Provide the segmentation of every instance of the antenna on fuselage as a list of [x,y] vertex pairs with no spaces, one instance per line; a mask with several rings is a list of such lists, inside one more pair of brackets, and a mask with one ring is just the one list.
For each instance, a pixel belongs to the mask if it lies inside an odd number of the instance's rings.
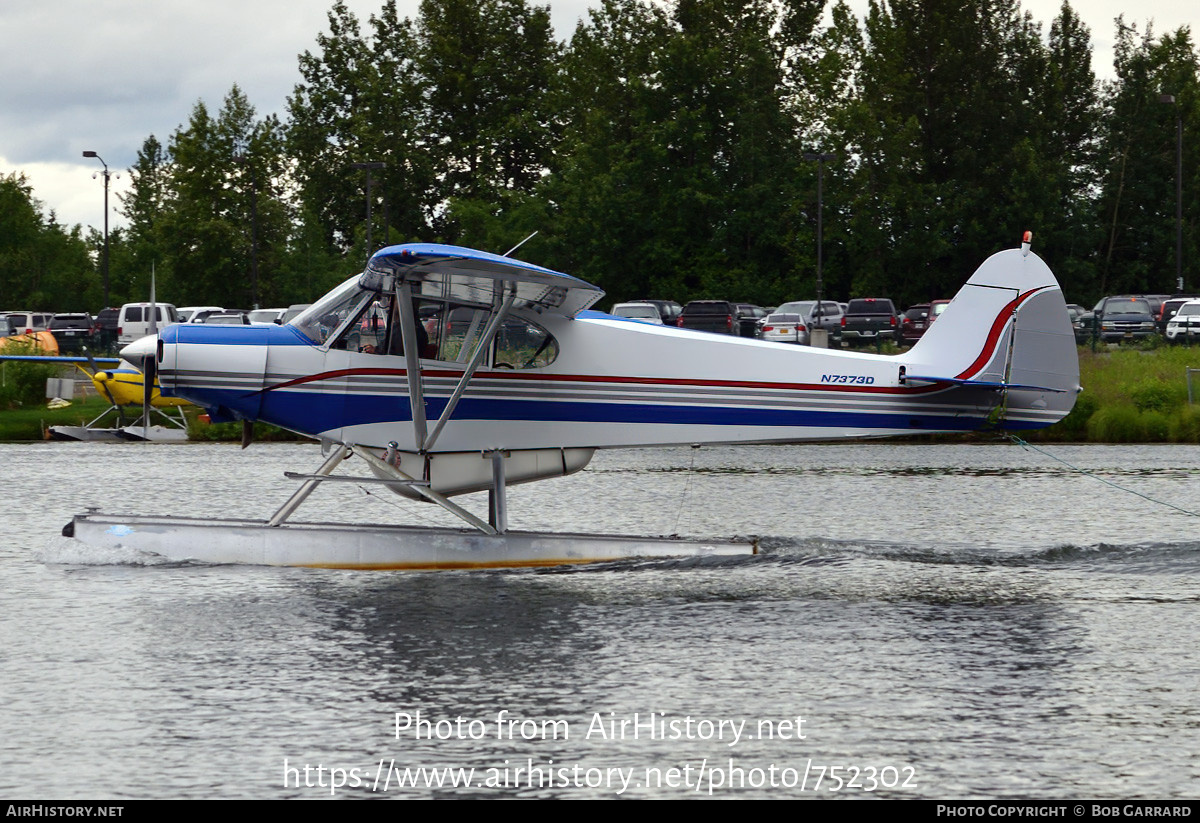
[[502,255],[504,257],[509,257],[514,252],[539,233],[540,232],[536,230],[517,244]]

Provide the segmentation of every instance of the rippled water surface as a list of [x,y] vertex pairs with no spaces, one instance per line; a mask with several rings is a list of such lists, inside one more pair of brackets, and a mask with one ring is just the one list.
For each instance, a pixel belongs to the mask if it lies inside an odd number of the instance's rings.
[[[282,471],[315,469],[320,451],[300,444],[212,445],[41,444],[0,446],[7,477],[0,558],[0,684],[0,793],[37,798],[250,797],[674,797],[884,796],[934,798],[1196,797],[1200,789],[1200,542],[1196,517],[1154,501],[1200,512],[1200,449],[1192,447],[1046,447],[1050,455],[1013,446],[885,445],[672,449],[601,453],[581,475],[511,489],[510,522],[521,529],[761,537],[758,557],[622,563],[532,571],[450,572],[355,572],[158,563],[90,549],[58,535],[71,515],[94,505],[107,512],[265,517],[292,491]],[[449,524],[438,511],[370,489],[328,484],[303,509],[305,519]]]

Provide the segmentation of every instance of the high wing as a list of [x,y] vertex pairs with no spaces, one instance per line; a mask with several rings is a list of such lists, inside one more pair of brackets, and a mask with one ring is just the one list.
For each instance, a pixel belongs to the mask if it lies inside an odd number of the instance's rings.
[[373,255],[359,282],[362,288],[378,292],[390,292],[392,285],[388,278],[422,284],[420,291],[427,294],[438,294],[447,299],[486,304],[492,302],[497,283],[504,283],[515,296],[515,305],[572,318],[604,297],[604,290],[576,277],[511,258],[467,248],[440,244],[410,244],[385,248]]

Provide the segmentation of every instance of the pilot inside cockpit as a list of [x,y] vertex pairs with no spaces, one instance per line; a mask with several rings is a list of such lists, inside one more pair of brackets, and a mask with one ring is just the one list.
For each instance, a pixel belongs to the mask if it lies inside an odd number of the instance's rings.
[[[360,324],[358,350],[364,353],[400,356],[404,355],[402,325],[397,301],[389,295],[373,303],[364,315]],[[417,348],[422,357],[428,357],[429,337],[425,322],[417,322],[416,327]],[[419,302],[414,300],[414,314],[419,315]]]

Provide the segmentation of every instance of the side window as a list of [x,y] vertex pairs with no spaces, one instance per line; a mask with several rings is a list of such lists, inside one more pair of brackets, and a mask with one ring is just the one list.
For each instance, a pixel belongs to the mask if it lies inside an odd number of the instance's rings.
[[490,311],[476,307],[448,304],[441,314],[437,340],[437,359],[451,362],[466,363],[474,353],[478,347],[490,315]]
[[510,317],[506,320],[497,335],[494,347],[493,367],[504,369],[528,369],[545,367],[557,359],[558,347],[553,337],[539,326],[521,318]]

